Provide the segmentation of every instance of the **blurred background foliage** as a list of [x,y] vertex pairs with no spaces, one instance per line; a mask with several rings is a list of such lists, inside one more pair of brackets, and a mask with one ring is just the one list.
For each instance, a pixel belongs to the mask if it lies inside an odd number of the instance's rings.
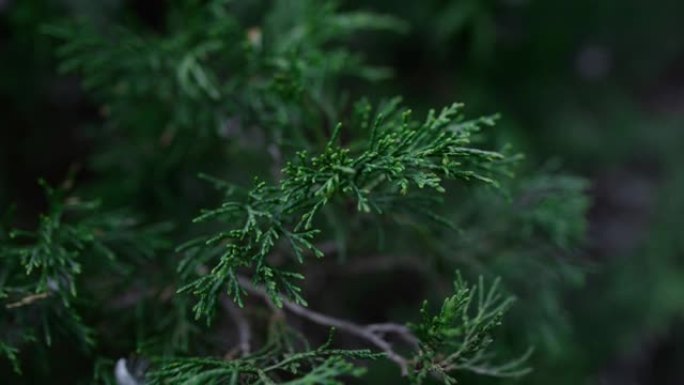
[[[463,229],[459,236],[438,243],[422,240],[435,257],[429,261],[437,275],[448,275],[465,261],[479,261],[485,268],[469,262],[469,271],[502,276],[504,284],[520,298],[501,336],[513,350],[530,342],[538,349],[532,361],[535,371],[517,382],[525,384],[681,384],[684,380],[684,214],[684,98],[684,2],[676,0],[535,1],[531,0],[352,0],[339,2],[342,9],[375,11],[396,17],[404,23],[389,26],[393,33],[363,33],[352,37],[349,45],[370,63],[391,70],[392,76],[383,81],[384,70],[361,74],[377,80],[372,83],[342,77],[351,100],[363,95],[376,99],[399,94],[421,114],[430,107],[463,100],[471,114],[500,112],[495,142],[510,143],[527,157],[521,179],[510,186],[513,201],[498,201],[484,190],[463,203],[456,192],[449,200],[447,216]],[[121,138],[91,134],[106,112],[86,94],[77,78],[56,73],[55,40],[43,32],[43,26],[63,18],[84,17],[100,27],[123,23],[154,36],[162,36],[187,16],[172,0],[0,0],[0,207],[18,206],[17,223],[29,224],[46,206],[37,177],[58,185],[71,168],[94,156],[96,162],[78,174],[79,183],[95,181],[93,190],[112,205],[127,201],[144,208],[149,220],[165,219],[163,213],[174,208],[180,223],[186,222],[211,195],[193,178],[196,164],[207,166],[202,171],[217,171],[210,155],[224,149],[178,148],[178,158],[136,160],[135,154],[161,155],[131,150],[130,164],[107,164],[106,144]],[[350,303],[361,301],[354,312],[379,306],[403,315],[401,306],[392,307],[391,300],[415,267],[409,264],[391,275],[374,273],[371,268],[351,265],[389,289],[364,300],[362,287],[351,290],[335,277],[326,277],[329,289],[343,291]],[[86,358],[78,355],[58,371],[55,378],[79,378],[72,373],[91,370]],[[117,174],[144,181],[113,192],[104,180]],[[392,383],[392,371],[380,365],[369,372],[368,383]],[[241,15],[247,25],[258,21],[259,9],[269,7],[268,1],[254,1],[255,6]],[[162,167],[172,168],[176,177],[188,156],[195,162],[172,181]],[[279,101],[261,100],[257,90],[245,104],[256,106]],[[240,176],[240,168],[262,160],[255,158],[235,166],[238,177],[248,181],[250,173]],[[194,197],[187,206],[177,207],[175,194]],[[556,220],[585,210],[588,216],[561,223]],[[334,106],[338,97],[316,94],[316,99]],[[339,117],[316,113],[307,116],[334,122]],[[129,115],[133,124],[148,125],[151,121]],[[159,137],[159,133],[139,129],[135,135]],[[322,310],[329,306],[320,297],[313,302]],[[416,282],[417,290],[426,290],[430,282]],[[548,188],[562,192],[546,199]],[[472,378],[462,383],[493,382]],[[134,191],[150,185],[158,190]],[[283,2],[280,7],[294,6],[298,2]],[[558,169],[577,177],[558,175]],[[588,199],[575,194],[587,190]],[[140,137],[127,144],[144,143]],[[146,170],[139,165],[158,165]]]

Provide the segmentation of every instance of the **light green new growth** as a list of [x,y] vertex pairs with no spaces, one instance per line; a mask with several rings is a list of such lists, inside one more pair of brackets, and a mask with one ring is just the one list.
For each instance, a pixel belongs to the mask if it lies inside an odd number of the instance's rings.
[[478,149],[471,143],[471,135],[485,125],[493,125],[493,117],[464,122],[459,104],[454,104],[437,113],[431,111],[424,122],[412,121],[410,111],[399,109],[395,102],[390,104],[370,122],[367,108],[360,126],[370,128],[369,136],[363,148],[354,151],[337,144],[342,126],[338,125],[332,137],[321,154],[314,156],[305,151],[299,152],[296,160],[285,165],[281,182],[273,187],[261,181],[240,200],[227,201],[220,208],[207,211],[194,221],[217,219],[232,225],[227,230],[191,241],[179,250],[186,252],[186,265],[196,269],[200,265],[213,264],[213,268],[180,290],[192,292],[200,298],[195,308],[196,317],[212,315],[218,295],[225,290],[241,305],[242,290],[236,277],[239,269],[253,269],[253,281],[264,286],[275,303],[281,305],[279,293],[283,292],[298,303],[305,303],[293,281],[304,277],[294,272],[280,270],[269,263],[268,258],[279,241],[285,241],[290,246],[292,258],[301,264],[306,252],[322,258],[323,254],[315,245],[315,237],[320,231],[314,224],[318,213],[331,202],[352,201],[359,212],[380,215],[403,209],[398,203],[407,199],[407,195],[426,194],[422,190],[444,192],[443,181],[454,179],[496,185],[495,176],[508,173],[513,158],[500,153]]
[[455,384],[454,372],[468,371],[483,375],[498,377],[517,377],[528,373],[531,369],[524,365],[531,354],[531,350],[514,360],[498,364],[491,363],[494,358],[490,346],[493,341],[491,333],[501,322],[503,316],[513,302],[513,297],[505,297],[500,293],[498,279],[487,289],[480,275],[477,286],[468,286],[459,273],[454,283],[454,295],[444,300],[439,312],[432,316],[426,302],[421,310],[422,322],[411,326],[420,340],[420,352],[416,360],[418,369],[414,375],[414,381],[421,384],[428,375],[436,375],[443,380],[445,384]]

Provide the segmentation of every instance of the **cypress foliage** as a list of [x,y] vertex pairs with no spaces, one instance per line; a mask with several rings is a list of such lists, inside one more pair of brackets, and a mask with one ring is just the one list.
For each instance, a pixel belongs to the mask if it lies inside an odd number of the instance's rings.
[[[404,383],[454,383],[463,376],[521,377],[531,371],[531,345],[544,352],[554,343],[529,337],[537,326],[563,329],[556,298],[568,281],[582,279],[578,268],[567,261],[584,234],[585,181],[544,171],[516,180],[514,170],[524,173],[520,155],[495,145],[496,116],[468,118],[461,103],[434,110],[419,118],[398,99],[353,101],[354,85],[386,79],[392,71],[367,64],[348,44],[361,33],[404,33],[406,26],[396,18],[364,12],[345,12],[329,1],[300,0],[251,5],[221,1],[172,1],[163,33],[133,26],[99,27],[87,21],[67,21],[46,26],[45,31],[57,41],[61,71],[77,75],[101,111],[101,121],[88,129],[94,148],[85,166],[92,179],[69,176],[59,188],[44,185],[49,207],[33,229],[15,228],[8,219],[0,234],[0,295],[4,309],[0,318],[0,351],[18,373],[23,369],[22,350],[52,358],[47,365],[57,365],[53,342],[81,346],[96,381],[120,384],[337,384],[363,380],[366,367],[384,361],[394,364]],[[317,276],[338,270],[389,269],[404,265],[431,288],[415,291],[421,298],[401,305],[410,310],[394,319],[364,321],[362,308],[346,314],[315,308],[324,301],[343,311],[350,296],[325,287],[327,298],[311,288]],[[538,312],[537,316],[506,323],[506,316],[519,292],[524,297],[520,307]],[[532,289],[526,273],[546,271],[536,282],[547,290]],[[345,279],[350,291],[358,289],[352,276]],[[319,326],[313,331],[292,319]],[[380,282],[362,287],[373,291]]]

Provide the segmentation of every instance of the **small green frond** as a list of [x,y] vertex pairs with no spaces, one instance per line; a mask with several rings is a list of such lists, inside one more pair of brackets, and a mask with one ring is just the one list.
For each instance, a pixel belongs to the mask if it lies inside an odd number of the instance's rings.
[[514,301],[513,297],[505,296],[500,292],[498,278],[487,288],[484,283],[484,278],[480,276],[476,285],[469,286],[458,272],[454,284],[454,295],[445,299],[440,309],[436,314],[432,314],[426,301],[421,309],[422,321],[411,326],[420,341],[420,352],[415,358],[415,372],[411,374],[414,383],[421,384],[426,377],[431,376],[439,378],[446,384],[456,384],[455,374],[461,371],[496,377],[517,377],[527,374],[531,369],[525,365],[532,352],[531,350],[519,357],[500,364],[492,362],[495,358],[492,349],[492,333],[501,323],[502,317]]
[[[284,167],[281,183],[271,186],[259,181],[242,201],[228,201],[218,208],[204,211],[195,221],[214,219],[233,225],[226,230],[206,237],[204,243],[198,242],[184,248],[187,258],[192,259],[198,253],[217,255],[218,259],[213,261],[214,267],[206,274],[202,274],[181,290],[196,294],[199,300],[195,308],[196,317],[210,316],[217,297],[226,288],[236,301],[241,302],[241,292],[233,287],[238,269],[251,270],[254,282],[264,286],[276,304],[280,302],[279,294],[284,293],[299,303],[303,301],[290,273],[284,273],[268,261],[268,257],[278,250],[278,239],[286,239],[295,262],[302,263],[305,254],[323,256],[315,245],[315,237],[320,231],[316,226],[316,220],[322,208],[339,201],[354,201],[359,212],[387,215],[407,201],[406,194],[426,195],[431,190],[438,193],[444,192],[443,182],[450,180],[481,183],[496,186],[496,179],[506,174],[510,166],[508,156],[497,152],[478,149],[471,140],[471,134],[480,128],[481,120],[476,120],[452,130],[462,120],[461,105],[456,103],[443,109],[437,115],[433,110],[423,123],[413,120],[410,111],[392,103],[376,117],[369,144],[365,149],[352,150],[334,143],[343,127],[338,125],[331,139],[320,154],[314,156],[303,150]],[[426,214],[439,222],[439,216]]]

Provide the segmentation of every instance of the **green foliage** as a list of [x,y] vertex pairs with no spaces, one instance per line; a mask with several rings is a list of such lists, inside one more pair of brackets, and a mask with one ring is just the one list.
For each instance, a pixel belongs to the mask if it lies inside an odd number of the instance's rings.
[[241,290],[236,276],[238,268],[254,268],[254,282],[265,286],[274,302],[281,306],[279,293],[284,292],[298,303],[305,303],[292,279],[304,277],[295,273],[277,270],[266,261],[280,238],[286,240],[297,263],[303,263],[303,255],[308,252],[318,257],[324,255],[312,242],[320,230],[312,226],[316,215],[331,201],[345,199],[354,203],[358,212],[385,214],[392,210],[400,210],[400,203],[408,193],[414,194],[425,188],[443,192],[442,179],[473,180],[496,186],[495,175],[507,173],[509,164],[513,159],[496,152],[486,151],[471,146],[471,135],[484,124],[492,125],[491,117],[464,122],[458,104],[445,108],[437,115],[433,110],[423,123],[412,121],[408,110],[400,111],[393,102],[371,122],[367,115],[360,125],[370,128],[370,136],[364,148],[352,152],[335,144],[341,129],[340,125],[321,155],[313,156],[304,151],[298,153],[296,161],[286,164],[280,185],[271,187],[262,182],[246,193],[245,202],[227,201],[220,208],[206,212],[195,221],[218,218],[227,223],[243,224],[211,236],[192,241],[183,249],[188,249],[188,265],[196,270],[198,263],[208,263],[218,256],[218,261],[209,273],[199,278],[180,290],[191,291],[201,299],[195,308],[196,316],[210,314],[220,292],[226,287],[235,300],[240,303]]
[[[524,384],[670,381],[681,353],[682,275],[682,143],[680,91],[684,1],[579,0],[570,2],[345,0],[159,1],[135,0],[0,0],[0,128],[0,190],[0,210],[16,202],[16,215],[0,228],[0,377],[5,384],[118,382],[112,374],[120,357],[136,356],[155,363],[151,371],[176,360],[239,360],[237,324],[251,325],[251,346],[259,349],[273,332],[265,326],[279,312],[287,313],[286,328],[314,345],[322,340],[317,326],[287,308],[297,297],[314,311],[361,322],[416,322],[416,309],[425,297],[433,304],[451,297],[452,271],[459,270],[468,281],[501,279],[501,285],[517,299],[487,350],[505,359],[534,345],[533,374],[509,381]],[[500,188],[439,175],[444,193],[418,187],[411,177],[406,195],[398,193],[403,169],[364,196],[376,205],[359,212],[359,198],[337,187],[306,202],[328,201],[311,217],[311,233],[292,244],[280,233],[265,257],[259,251],[267,242],[253,233],[271,229],[271,213],[282,214],[281,190],[287,159],[309,177],[331,161],[324,153],[339,121],[344,124],[332,149],[350,151],[339,159],[356,161],[368,148],[376,112],[365,103],[349,104],[366,96],[374,105],[386,95],[398,95],[421,117],[429,108],[464,99],[473,115],[499,110],[504,117],[493,130],[471,135],[473,148],[497,148],[510,141],[527,159],[513,179],[492,177]],[[84,169],[62,201],[65,215],[45,226],[35,212],[51,217],[34,185],[40,176],[55,185],[73,163]],[[222,263],[232,266],[240,282],[276,282],[267,302],[259,295],[238,295],[244,320],[236,323],[225,305],[233,278],[211,270]],[[364,377],[339,381],[357,383],[403,383],[398,371],[383,360],[354,363],[369,369]],[[365,328],[392,345],[413,369],[414,346],[402,338],[401,328]],[[193,290],[200,279],[219,288],[207,287],[207,309],[200,316],[214,319],[209,327],[195,321]],[[229,237],[204,245],[213,236],[242,229],[255,205],[265,213],[241,240]],[[306,231],[297,225],[310,206],[276,218],[291,235]],[[235,203],[236,211],[191,223],[200,208],[220,207],[223,202]],[[336,348],[380,347],[340,329]],[[451,373],[461,383],[473,385],[510,382],[458,371]],[[249,256],[237,249],[238,262],[221,262],[229,245],[254,244]],[[202,171],[231,193],[224,198],[195,176]],[[28,276],[19,250],[36,251],[33,270]],[[559,157],[564,170],[539,169],[537,165]],[[174,230],[160,232],[144,223],[171,222]],[[74,210],[72,203],[102,202],[90,210]],[[69,76],[55,74],[55,43],[60,63]],[[30,235],[9,239],[14,228],[29,229]],[[52,227],[49,247],[36,237]],[[286,354],[301,354],[312,350],[304,343]],[[179,241],[200,238],[177,254]],[[276,199],[272,208],[249,195]],[[110,221],[128,224],[99,232]],[[98,243],[110,249],[115,258],[95,249]],[[323,362],[307,362],[301,376]],[[567,170],[584,175],[587,180],[562,174]],[[299,150],[319,160],[297,158]],[[402,126],[400,108],[393,128]],[[44,326],[48,326],[51,344],[47,347]],[[270,268],[275,277],[260,278]],[[327,257],[314,259],[316,249]],[[280,311],[268,301],[283,303]],[[84,344],[86,335],[97,343]]]
[[589,187],[587,181],[581,178],[562,175],[540,175],[527,181],[523,187],[518,204],[523,212],[522,220],[526,226],[525,231],[531,234],[541,232],[541,237],[550,241],[560,248],[566,250],[581,244],[586,232],[586,225],[585,214],[589,207],[589,201],[584,193]]
[[[190,359],[186,361],[179,361],[163,366],[151,376],[150,384],[171,384],[176,383],[189,384],[275,384],[279,383],[296,384],[319,384],[332,385],[343,384],[337,378],[345,376],[358,376],[362,373],[340,357],[331,357],[323,360],[307,372],[294,369],[287,372],[298,377],[291,381],[282,382],[272,379],[268,374],[279,368],[282,362],[264,368],[249,360],[232,361],[201,359]],[[296,365],[301,357],[288,357],[287,364]],[[319,359],[326,354],[322,352],[317,352]],[[167,376],[172,379],[164,380]]]
[[532,352],[530,351],[519,358],[502,364],[492,364],[493,354],[490,346],[493,340],[491,334],[493,329],[500,325],[503,314],[507,311],[513,301],[513,297],[504,297],[499,291],[499,280],[494,281],[487,290],[481,276],[476,286],[468,286],[458,274],[454,284],[454,294],[445,299],[437,315],[432,315],[426,302],[421,310],[423,322],[412,326],[420,340],[420,354],[416,359],[416,372],[413,379],[417,383],[422,383],[428,375],[435,374],[446,384],[455,384],[456,380],[453,376],[456,371],[470,371],[477,374],[498,377],[518,377],[529,373],[530,369],[524,365]]
[[[0,256],[3,261],[3,278],[0,292],[6,300],[7,315],[3,319],[5,325],[9,325],[13,322],[28,323],[31,318],[24,308],[45,301],[52,305],[41,317],[41,326],[38,330],[43,330],[43,341],[50,346],[52,321],[58,321],[75,334],[78,340],[88,345],[93,343],[90,329],[85,326],[77,312],[73,308],[73,301],[77,294],[76,279],[82,272],[82,260],[86,255],[91,257],[111,259],[113,254],[96,231],[107,231],[99,228],[104,224],[95,216],[86,217],[73,224],[64,222],[64,217],[70,214],[92,213],[96,206],[95,202],[81,202],[77,198],[65,199],[64,190],[51,188],[44,184],[48,196],[49,212],[41,216],[36,231],[11,230],[1,249]],[[3,340],[16,343],[17,338],[25,340],[36,337],[26,332],[32,329],[28,324],[18,331],[26,336],[12,336],[13,332],[10,326],[4,327],[6,335]],[[12,358],[11,348],[4,348],[5,352]],[[47,317],[55,317],[49,322]]]
[[2,351],[14,364],[16,370],[20,370],[16,361],[17,345],[39,340],[47,346],[52,344],[54,330],[65,332],[86,348],[91,348],[94,343],[93,329],[84,323],[78,308],[83,306],[78,288],[84,273],[93,273],[100,269],[112,271],[120,270],[128,258],[147,258],[166,243],[159,238],[159,233],[166,230],[162,227],[140,227],[134,219],[121,213],[107,213],[102,211],[97,201],[84,201],[68,192],[73,182],[69,179],[59,188],[53,188],[41,181],[48,201],[48,212],[40,216],[36,230],[9,229],[1,239],[0,258],[3,262],[0,271],[0,296],[3,300],[4,310],[0,319],[2,326]]
[[92,161],[94,167],[117,181],[124,177],[128,181],[119,189],[130,194],[152,194],[151,202],[162,201],[172,207],[178,198],[163,187],[170,179],[185,183],[200,170],[209,173],[217,171],[215,159],[226,155],[227,142],[241,150],[251,149],[260,154],[273,143],[305,148],[314,140],[324,138],[323,127],[336,123],[339,102],[334,85],[344,76],[375,78],[387,71],[364,64],[362,58],[341,44],[355,33],[365,30],[402,30],[402,24],[393,18],[361,12],[340,13],[332,2],[306,1],[278,1],[253,24],[244,25],[238,17],[255,12],[259,7],[241,7],[232,2],[212,1],[207,4],[191,1],[172,9],[167,21],[169,33],[160,35],[119,26],[100,30],[89,22],[71,22],[52,25],[44,29],[60,42],[61,71],[82,75],[84,86],[94,94],[107,123],[92,134],[99,148]]
[[10,345],[3,341],[0,341],[0,354],[4,357],[9,360],[11,364],[14,371],[21,374],[21,369],[19,364],[19,360],[17,356],[18,350],[17,348]]
[[[482,278],[471,288],[458,275],[452,293],[436,290],[415,293],[447,297],[435,316],[425,304],[422,319],[410,330],[402,322],[362,325],[346,319],[367,319],[363,313],[342,315],[342,293],[314,294],[316,269],[342,270],[346,262],[372,263],[370,253],[387,252],[395,263],[409,252],[417,254],[415,277],[440,284],[454,269],[504,277],[505,286],[517,288],[520,278],[492,261],[523,265],[520,271],[536,271],[519,257],[529,251],[537,265],[548,259],[548,250],[571,250],[582,236],[585,205],[582,180],[568,178],[531,178],[512,188],[513,167],[521,157],[492,149],[494,132],[480,132],[496,124],[496,116],[466,119],[462,104],[452,104],[419,120],[396,99],[374,106],[364,99],[352,106],[354,82],[379,81],[391,72],[365,63],[361,54],[350,49],[366,31],[405,31],[405,24],[392,17],[364,12],[345,11],[332,1],[296,0],[267,2],[171,1],[162,26],[155,32],[132,23],[125,26],[82,20],[48,25],[44,30],[59,42],[60,71],[78,75],[99,109],[101,120],[84,129],[93,147],[84,162],[93,179],[85,178],[78,190],[48,188],[49,208],[34,231],[2,232],[0,291],[3,297],[1,352],[18,368],[18,349],[35,339],[50,345],[50,329],[58,325],[68,343],[78,341],[89,347],[96,379],[113,384],[109,370],[127,370],[114,355],[136,354],[152,364],[143,381],[152,384],[340,384],[362,375],[369,362],[382,358],[398,365],[405,380],[418,384],[433,378],[451,385],[465,372],[498,377],[517,377],[527,373],[526,356],[498,365],[492,355],[507,356],[509,349],[493,344],[493,332],[513,301],[499,292],[498,279],[486,290]],[[321,338],[303,322],[337,327],[347,337],[312,348]],[[189,215],[215,202],[212,184],[225,194],[217,208],[205,210],[189,226]],[[334,317],[307,307],[310,301],[313,307],[333,304]],[[339,254],[327,267],[308,258]],[[391,245],[383,246],[375,232],[393,234]],[[190,321],[191,316],[215,321],[203,326]],[[197,182],[197,173],[209,175],[210,184]],[[174,226],[148,225],[147,221],[169,223]],[[75,196],[97,197],[98,201],[82,200]],[[355,349],[361,343],[373,350]],[[345,282],[360,281],[351,275]]]
[[348,360],[375,359],[376,355],[367,350],[346,350],[330,349],[332,338],[332,332],[328,342],[318,348],[303,352],[282,351],[278,344],[271,342],[258,352],[246,357],[230,360],[194,358],[168,360],[159,363],[159,368],[151,372],[145,379],[152,385],[172,384],[237,384],[270,385],[275,384],[308,385],[320,384],[327,385],[342,385],[342,379],[361,376],[365,370],[352,364]]

